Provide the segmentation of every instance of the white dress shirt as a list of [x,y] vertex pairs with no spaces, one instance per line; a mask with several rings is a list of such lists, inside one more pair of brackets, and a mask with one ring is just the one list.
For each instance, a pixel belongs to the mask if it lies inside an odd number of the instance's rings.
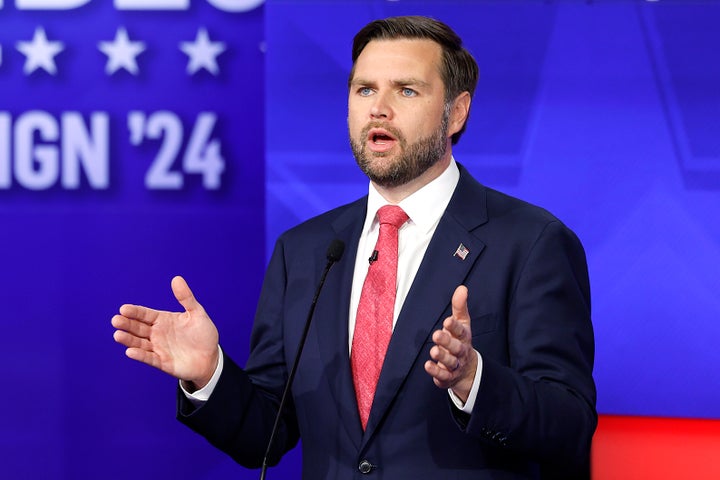
[[[409,220],[399,229],[397,291],[393,322],[394,327],[403,304],[412,284],[434,232],[451,198],[459,179],[459,171],[453,159],[441,175],[397,204],[408,214]],[[370,182],[368,197],[367,212],[356,255],[349,314],[349,339],[348,352],[351,348],[357,312],[363,284],[369,267],[369,258],[372,254],[379,234],[379,224],[376,217],[377,210],[388,203]],[[479,386],[482,369],[482,358],[478,352],[478,367],[469,397],[465,404],[448,389],[450,396],[457,408],[469,414],[472,410]],[[222,369],[222,353],[219,364],[210,382],[202,389],[192,393],[182,389],[193,404],[199,405],[208,399],[218,380]]]

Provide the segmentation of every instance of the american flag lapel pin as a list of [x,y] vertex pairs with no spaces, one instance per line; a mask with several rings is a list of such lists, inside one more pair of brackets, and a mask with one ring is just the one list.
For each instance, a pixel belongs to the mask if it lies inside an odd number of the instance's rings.
[[465,260],[468,254],[469,254],[469,250],[461,243],[458,247],[453,255],[455,257],[457,257],[461,259],[461,260]]

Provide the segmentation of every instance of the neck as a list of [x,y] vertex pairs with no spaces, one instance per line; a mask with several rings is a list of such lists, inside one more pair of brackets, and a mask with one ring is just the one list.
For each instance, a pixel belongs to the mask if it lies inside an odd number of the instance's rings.
[[419,190],[440,176],[446,170],[450,163],[452,154],[449,148],[446,154],[431,167],[422,174],[409,182],[395,187],[383,187],[373,182],[374,186],[380,194],[388,203],[397,205],[403,200]]

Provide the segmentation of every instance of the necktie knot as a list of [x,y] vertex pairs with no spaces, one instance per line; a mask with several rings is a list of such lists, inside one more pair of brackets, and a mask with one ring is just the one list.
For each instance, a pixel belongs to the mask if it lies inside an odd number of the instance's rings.
[[378,210],[377,215],[380,225],[389,224],[393,226],[398,230],[409,218],[402,208],[396,205],[385,205]]

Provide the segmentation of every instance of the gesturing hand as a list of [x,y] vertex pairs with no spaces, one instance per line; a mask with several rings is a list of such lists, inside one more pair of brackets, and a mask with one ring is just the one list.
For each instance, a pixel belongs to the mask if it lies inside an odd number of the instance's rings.
[[452,315],[444,320],[442,329],[434,332],[431,338],[435,344],[430,351],[431,360],[425,363],[425,371],[432,376],[435,384],[441,388],[450,388],[462,401],[466,401],[471,389],[477,368],[477,355],[471,343],[471,323],[467,305],[468,291],[466,287],[462,285],[456,288],[452,298]]
[[117,329],[114,333],[115,341],[127,347],[126,355],[130,358],[147,364],[191,384],[191,388],[200,389],[208,383],[218,363],[218,333],[215,326],[201,305],[197,302],[185,280],[178,276],[172,279],[171,285],[174,295],[185,311],[181,312],[160,311],[141,306],[125,304],[120,307],[119,314],[112,317],[111,324]]

